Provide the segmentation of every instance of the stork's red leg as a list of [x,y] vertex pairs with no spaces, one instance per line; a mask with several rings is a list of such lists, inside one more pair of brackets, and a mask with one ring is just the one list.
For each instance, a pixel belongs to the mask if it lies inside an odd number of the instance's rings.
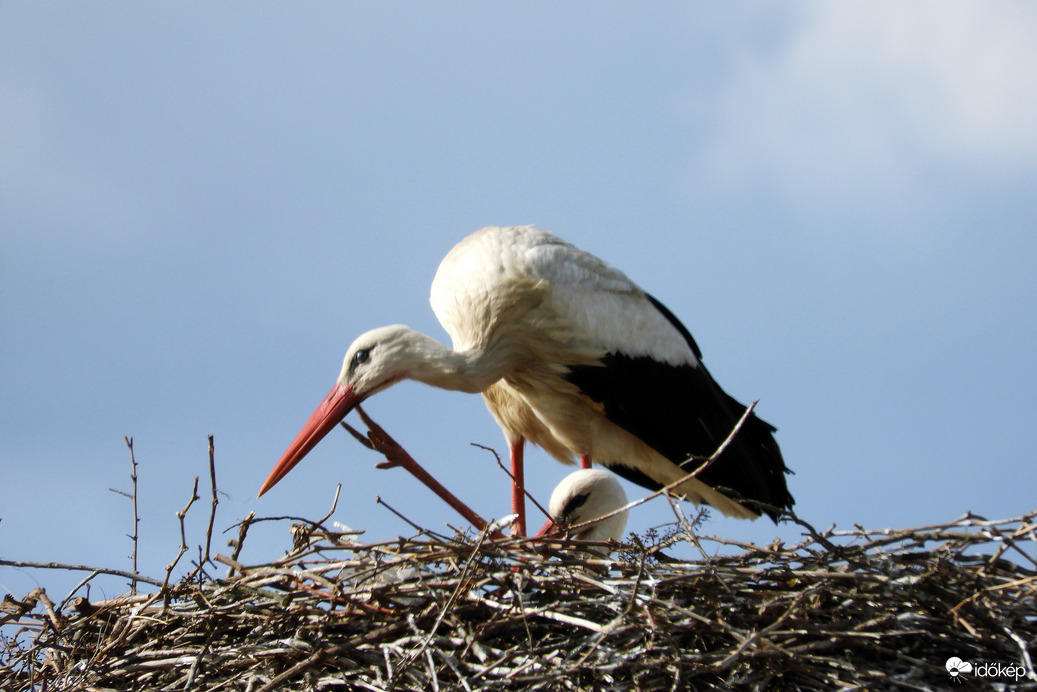
[[364,445],[381,453],[386,457],[386,461],[376,464],[376,468],[385,469],[402,467],[430,489],[466,519],[478,530],[482,531],[487,525],[486,521],[445,488],[422,467],[382,428],[371,419],[361,407],[357,406],[357,412],[370,431],[366,437],[354,429],[343,420],[340,424]]
[[524,453],[524,438],[519,438],[509,442],[511,458],[511,472],[513,477],[512,490],[512,512],[518,516],[512,525],[512,536],[526,536],[525,498],[524,489],[524,467],[523,463]]
[[592,461],[589,455],[581,455],[580,460],[581,458],[581,469],[592,469]]

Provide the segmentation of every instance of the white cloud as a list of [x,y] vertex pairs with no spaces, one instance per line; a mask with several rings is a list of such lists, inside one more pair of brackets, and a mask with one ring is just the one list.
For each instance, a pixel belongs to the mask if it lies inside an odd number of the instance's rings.
[[806,5],[778,48],[764,53],[749,46],[740,55],[731,81],[714,105],[714,132],[700,160],[700,175],[729,190],[744,189],[748,182],[767,185],[793,204],[817,204],[819,200],[839,203],[862,195],[887,201],[918,185],[936,168],[948,165],[1009,175],[1033,166],[1037,159],[1037,46],[1037,6],[1022,3],[930,2],[889,2],[817,3]]
[[[812,75],[822,85],[838,78],[843,84],[843,95],[853,99],[856,85],[863,87],[855,103],[877,120],[890,119],[892,128],[901,128],[934,154],[1005,164],[1031,158],[1037,150],[1037,61],[1037,45],[1031,40],[1037,33],[1037,13],[1032,5],[928,2],[924,3],[823,4],[798,44],[787,74],[810,73],[810,65],[816,68]],[[829,71],[823,63],[830,57],[835,59],[835,70]]]

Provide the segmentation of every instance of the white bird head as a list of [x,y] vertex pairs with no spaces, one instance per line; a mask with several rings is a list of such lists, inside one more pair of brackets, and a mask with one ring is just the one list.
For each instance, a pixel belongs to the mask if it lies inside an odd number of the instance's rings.
[[442,345],[430,338],[403,325],[391,325],[370,330],[356,339],[347,350],[339,377],[336,382],[336,388],[348,389],[357,399],[357,403],[403,379],[422,379],[420,374],[427,362],[445,349]]
[[447,349],[430,338],[402,325],[393,325],[368,331],[355,340],[347,351],[339,377],[331,390],[315,410],[269,475],[259,492],[260,497],[285,476],[351,411],[368,397],[403,379],[414,377],[421,369],[421,362],[431,351]]
[[[581,469],[566,476],[552,492],[548,509],[551,517],[539,531],[537,536],[545,536],[575,525],[601,517],[627,504],[627,496],[615,476],[610,472],[600,469]],[[582,540],[594,541],[621,540],[626,526],[628,513],[624,511],[597,523],[583,528],[572,537]]]
[[414,379],[437,387],[480,393],[501,376],[498,372],[481,370],[479,360],[470,353],[457,353],[431,338],[402,325],[391,325],[368,331],[355,340],[347,351],[340,374],[335,384],[313,413],[267,478],[259,492],[260,497],[293,469],[346,415],[367,398],[404,379]]

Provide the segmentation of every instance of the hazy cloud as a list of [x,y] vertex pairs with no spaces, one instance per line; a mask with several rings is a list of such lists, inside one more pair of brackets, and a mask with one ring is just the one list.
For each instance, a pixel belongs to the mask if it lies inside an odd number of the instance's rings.
[[700,153],[698,175],[729,191],[751,184],[767,186],[792,205],[844,204],[851,199],[890,202],[936,167],[947,166],[1009,175],[1034,164],[1037,148],[1037,48],[1037,8],[1023,3],[824,3],[808,5],[776,48],[746,47],[738,56],[731,83],[721,91],[711,120],[715,135]]

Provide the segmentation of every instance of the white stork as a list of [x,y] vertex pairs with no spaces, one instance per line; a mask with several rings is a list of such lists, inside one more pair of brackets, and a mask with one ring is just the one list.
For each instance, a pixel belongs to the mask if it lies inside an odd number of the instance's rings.
[[[550,516],[536,536],[547,536],[557,531],[602,517],[625,506],[628,498],[613,473],[600,469],[581,469],[566,476],[556,487],[552,493],[548,508]],[[572,535],[579,540],[596,541],[621,540],[627,523],[628,513],[624,511],[585,528]]]
[[[459,242],[443,260],[432,283],[430,304],[452,341],[453,349],[402,325],[384,326],[361,335],[348,349],[339,378],[271,472],[258,494],[262,495],[288,473],[356,404],[402,380],[412,379],[440,388],[483,394],[510,447],[514,478],[513,509],[519,516],[513,530],[524,536],[523,446],[526,439],[564,463],[597,461],[633,482],[655,490],[678,480],[696,467],[680,464],[712,454],[733,428],[745,408],[721,390],[701,362],[701,352],[688,331],[666,307],[609,264],[543,230],[529,227],[485,227]],[[675,493],[692,501],[707,503],[726,515],[752,519],[765,512],[774,519],[793,503],[785,482],[786,469],[771,426],[751,413],[734,440],[711,466],[676,488]]]

